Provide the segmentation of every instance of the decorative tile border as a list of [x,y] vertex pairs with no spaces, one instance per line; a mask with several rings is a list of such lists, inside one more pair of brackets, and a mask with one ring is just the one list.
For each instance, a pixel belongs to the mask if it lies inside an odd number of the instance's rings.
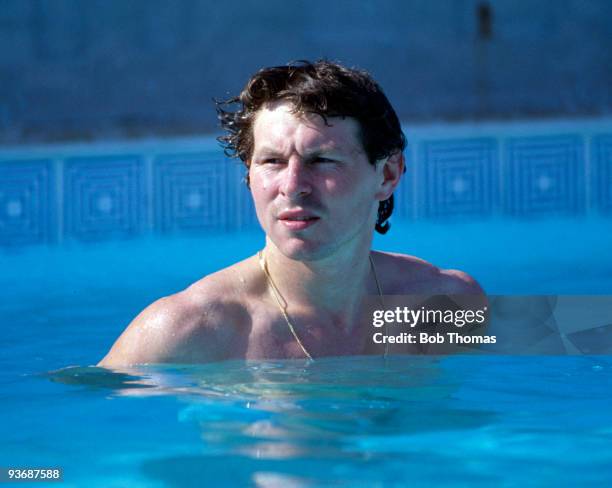
[[121,155],[123,156],[70,158],[65,161],[63,169],[63,233],[65,237],[86,241],[114,238],[127,237],[141,233],[144,227],[145,204],[144,197],[144,165],[141,156]]
[[505,212],[511,215],[528,216],[566,214],[583,214],[586,208],[585,193],[585,185],[586,169],[584,157],[584,145],[582,139],[576,135],[514,138],[506,142],[506,155],[503,166],[504,181],[506,189]]
[[423,142],[420,147],[419,170],[421,177],[418,178],[421,198],[419,215],[426,217],[487,216],[492,213],[498,197],[497,186],[498,177],[497,140],[490,138],[484,139],[461,139]]
[[153,162],[153,185],[154,229],[166,233],[177,231],[204,230],[212,228],[230,228],[236,200],[236,185],[232,185],[231,167],[220,155],[200,153],[198,154],[180,154],[156,158]]
[[[211,229],[234,230],[256,226],[257,221],[249,191],[244,183],[245,169],[241,162],[228,160],[211,139],[192,139],[82,144],[28,148],[0,149],[0,246],[13,246],[69,240],[90,241],[130,237],[147,233],[204,232]],[[497,124],[463,127],[450,126],[404,127],[410,143],[405,153],[407,170],[395,196],[395,217],[406,219],[471,219],[502,215],[525,218],[596,213],[612,217],[612,120],[587,124]]]
[[44,243],[54,240],[53,225],[57,220],[58,209],[53,190],[56,176],[51,160],[34,160],[21,161],[0,161],[0,245],[7,246]]

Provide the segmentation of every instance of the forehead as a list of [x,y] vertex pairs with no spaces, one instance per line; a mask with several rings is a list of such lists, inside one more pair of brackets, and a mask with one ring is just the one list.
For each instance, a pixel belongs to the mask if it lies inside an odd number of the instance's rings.
[[364,152],[361,141],[359,124],[355,119],[348,117],[327,117],[327,126],[322,117],[316,114],[292,113],[293,105],[287,102],[275,102],[277,103],[264,105],[257,114],[253,126],[254,150],[270,147],[280,150],[295,149],[299,151],[314,149],[331,149],[346,152]]

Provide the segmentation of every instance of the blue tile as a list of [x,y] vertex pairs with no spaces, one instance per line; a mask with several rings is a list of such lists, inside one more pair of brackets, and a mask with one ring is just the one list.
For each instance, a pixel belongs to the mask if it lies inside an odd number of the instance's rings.
[[54,226],[57,215],[57,207],[54,195],[55,178],[52,163],[47,160],[29,160],[25,161],[0,161],[0,244],[7,246],[44,243],[54,240]]
[[145,167],[141,157],[127,155],[123,156],[72,158],[65,161],[64,176],[64,236],[85,241],[127,237],[141,233],[146,227],[144,176]]
[[612,215],[612,134],[596,136],[593,140],[591,153],[592,157],[591,187],[593,190],[593,199],[596,208],[603,213]]
[[154,161],[154,226],[156,230],[163,232],[216,229],[227,229],[235,224],[237,192],[239,188],[239,181],[233,178],[235,161],[230,161],[217,154],[198,153],[196,154],[182,154],[161,156]]
[[445,140],[423,142],[420,147],[417,186],[417,196],[420,208],[418,213],[430,217],[486,216],[492,213],[497,202],[497,167],[498,161],[496,140],[491,138]]
[[503,180],[505,196],[504,207],[506,213],[519,216],[531,216],[563,214],[579,214],[585,212],[585,168],[583,152],[583,143],[581,137],[576,135],[562,135],[556,136],[517,138],[510,139],[506,145],[505,158],[503,168]]

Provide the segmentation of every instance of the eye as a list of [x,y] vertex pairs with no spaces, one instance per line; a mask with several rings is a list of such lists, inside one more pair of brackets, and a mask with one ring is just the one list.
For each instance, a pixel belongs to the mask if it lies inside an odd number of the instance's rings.
[[274,165],[283,164],[286,162],[282,159],[278,158],[265,158],[267,159],[263,159],[260,164],[267,164]]
[[329,158],[321,156],[319,156],[313,159],[314,164],[315,163],[333,163],[337,162],[336,160]]

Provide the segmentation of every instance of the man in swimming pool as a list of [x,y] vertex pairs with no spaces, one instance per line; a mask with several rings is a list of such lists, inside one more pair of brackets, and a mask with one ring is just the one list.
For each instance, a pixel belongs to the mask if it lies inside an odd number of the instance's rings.
[[[372,324],[360,314],[366,297],[381,294],[482,294],[482,290],[472,278],[460,271],[440,269],[414,256],[371,251],[373,232],[385,233],[389,228],[388,220],[393,208],[393,194],[404,171],[405,140],[396,114],[380,87],[367,73],[325,61],[262,69],[250,79],[239,97],[218,104],[219,117],[227,135],[220,138],[229,154],[242,158],[248,170],[247,179],[260,223],[266,235],[265,245],[260,253],[202,279],[180,292],[156,301],[137,316],[99,364],[109,367],[148,363],[194,363],[239,358],[258,359],[318,357],[340,355],[383,354],[385,345],[372,342]],[[238,106],[235,112],[226,109],[229,104]],[[403,352],[401,345],[390,352]]]

